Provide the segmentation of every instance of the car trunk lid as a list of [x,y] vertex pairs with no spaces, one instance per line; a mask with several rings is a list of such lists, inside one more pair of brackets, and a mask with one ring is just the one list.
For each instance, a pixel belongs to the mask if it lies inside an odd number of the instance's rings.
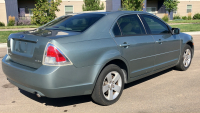
[[38,68],[42,65],[43,57],[45,49],[46,46],[49,41],[52,40],[59,38],[67,37],[71,36],[78,35],[81,33],[79,32],[61,31],[57,30],[45,30],[37,29],[32,31],[28,31],[12,34],[10,35],[8,39],[8,54],[10,57],[11,61],[15,62],[16,63],[34,68]]
[[11,34],[8,39],[8,54],[10,57],[11,61],[27,66],[34,68],[39,68],[42,64],[43,56],[46,44],[47,44],[50,39],[46,37],[42,37],[28,34],[22,33],[19,33],[15,34]]

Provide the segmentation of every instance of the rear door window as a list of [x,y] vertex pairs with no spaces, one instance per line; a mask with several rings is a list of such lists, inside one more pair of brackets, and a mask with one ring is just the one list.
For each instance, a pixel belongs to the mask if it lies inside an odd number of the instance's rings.
[[123,36],[136,35],[140,35],[145,34],[145,31],[143,26],[137,15],[133,14],[135,15],[129,15],[123,16],[120,18],[119,18],[117,22],[121,30]]

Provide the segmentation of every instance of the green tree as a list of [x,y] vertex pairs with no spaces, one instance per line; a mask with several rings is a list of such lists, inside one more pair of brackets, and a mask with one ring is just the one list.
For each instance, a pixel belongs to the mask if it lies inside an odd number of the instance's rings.
[[49,0],[35,0],[36,4],[35,3],[35,7],[36,8],[32,9],[33,15],[31,18],[31,20],[32,24],[41,25],[45,24],[52,20],[56,18],[56,14],[55,13],[56,11],[60,11],[60,9],[58,9],[58,7],[62,1],[60,0],[51,0],[49,3]]
[[170,12],[178,10],[177,9],[178,3],[181,3],[177,0],[165,0],[163,4],[165,5],[165,8],[168,12],[170,16]]
[[100,5],[100,0],[84,0],[84,4],[82,6],[82,10],[85,11],[89,11],[102,10],[105,8],[103,3],[101,4]]
[[136,11],[142,11],[143,7],[144,3],[143,5],[144,0],[122,0],[122,4],[123,10]]

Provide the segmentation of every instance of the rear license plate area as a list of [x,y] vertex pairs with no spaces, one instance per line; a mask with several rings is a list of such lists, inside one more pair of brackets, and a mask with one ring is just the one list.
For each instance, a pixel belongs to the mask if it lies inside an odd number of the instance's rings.
[[33,55],[36,43],[28,41],[22,40],[11,39],[11,46],[12,44],[11,48],[11,52],[15,54],[27,57],[32,57]]

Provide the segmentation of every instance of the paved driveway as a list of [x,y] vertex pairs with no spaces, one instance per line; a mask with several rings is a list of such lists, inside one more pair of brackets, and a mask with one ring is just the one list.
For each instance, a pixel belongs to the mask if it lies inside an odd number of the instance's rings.
[[[0,112],[55,112],[79,112],[105,112],[103,113],[111,112],[115,113],[118,112],[131,112],[135,113],[158,112],[200,112],[200,35],[194,35],[195,47],[195,55],[190,68],[185,72],[169,69],[159,73],[126,85],[123,93],[120,99],[116,104],[109,106],[101,106],[94,104],[89,96],[83,96],[63,98],[56,99],[44,98],[38,98],[34,95],[24,91],[19,91],[18,88],[9,83],[6,78],[1,69],[1,64],[0,67]],[[0,60],[7,53],[5,48],[0,50]]]

